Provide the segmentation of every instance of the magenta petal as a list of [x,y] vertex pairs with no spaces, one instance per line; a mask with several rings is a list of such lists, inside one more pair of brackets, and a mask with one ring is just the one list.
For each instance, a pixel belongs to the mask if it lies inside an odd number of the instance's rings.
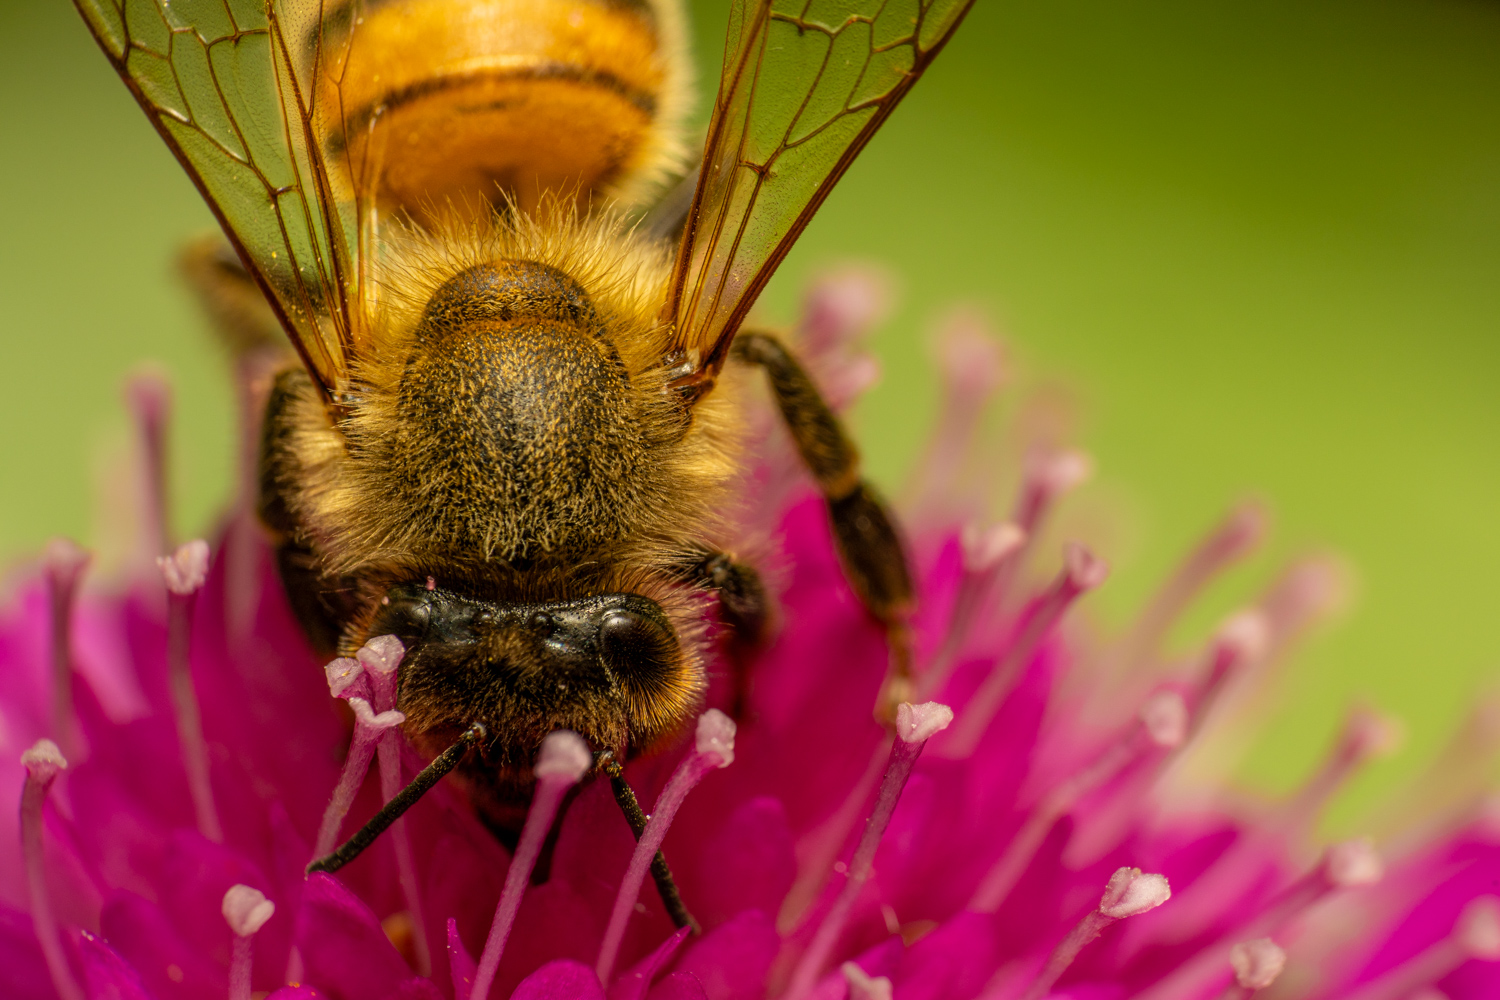
[[670,962],[689,933],[689,928],[681,928],[631,969],[617,978],[608,991],[609,1000],[641,1000],[659,971]]
[[694,901],[694,914],[711,929],[746,909],[776,913],[791,885],[797,866],[786,811],[779,799],[763,795],[740,804],[728,817],[719,832],[700,852],[692,886],[683,894]]
[[781,945],[771,917],[760,911],[746,911],[695,941],[677,964],[676,971],[696,977],[710,1000],[757,1000],[764,995],[764,979]]
[[387,938],[373,912],[337,880],[321,872],[309,876],[296,921],[296,942],[306,966],[306,980],[336,1000],[377,1000],[395,992],[411,975],[411,971]]
[[579,962],[561,959],[546,964],[525,978],[512,994],[510,1000],[605,1000],[605,992],[593,970]]
[[707,1000],[707,995],[702,985],[694,975],[678,972],[673,972],[665,977],[653,987],[648,995],[648,1000]]
[[937,1000],[942,997],[977,995],[998,963],[998,938],[995,919],[992,915],[962,912],[917,942],[905,952],[895,975],[891,975],[897,994],[912,1000]]
[[110,945],[138,971],[142,980],[154,994],[166,1000],[186,1000],[190,998],[212,1000],[225,996],[228,988],[225,968],[212,963],[183,939],[166,913],[157,905],[133,893],[118,892],[105,901],[100,918],[101,932]]
[[3,972],[8,997],[18,1000],[55,1000],[56,994],[29,915],[0,905],[0,968]]
[[388,995],[384,1000],[445,1000],[441,991],[431,980],[421,977],[414,976],[406,980],[399,985],[394,993]]
[[79,935],[79,948],[86,985],[85,989],[90,1000],[154,1000],[141,981],[134,968],[105,943],[94,935],[84,932]]
[[327,995],[314,987],[304,984],[284,986],[270,994],[265,1000],[328,1000]]
[[477,970],[477,964],[464,946],[459,936],[455,918],[449,918],[447,922],[447,948],[453,988],[456,1000],[468,1000]]

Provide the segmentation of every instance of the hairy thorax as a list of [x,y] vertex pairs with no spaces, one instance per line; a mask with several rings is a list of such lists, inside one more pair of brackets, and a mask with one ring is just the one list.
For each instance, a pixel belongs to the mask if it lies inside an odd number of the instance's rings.
[[439,290],[416,333],[395,400],[396,433],[371,436],[374,443],[357,458],[391,503],[407,512],[407,528],[449,551],[513,563],[580,557],[626,538],[643,491],[650,492],[647,431],[643,400],[582,289],[561,272],[527,261],[470,268]]

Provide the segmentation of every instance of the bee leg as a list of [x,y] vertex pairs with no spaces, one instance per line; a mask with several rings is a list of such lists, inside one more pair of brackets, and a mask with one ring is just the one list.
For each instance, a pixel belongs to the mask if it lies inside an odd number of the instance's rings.
[[[650,871],[667,913],[677,928],[689,927],[692,934],[701,934],[701,928],[684,903],[663,853],[659,849],[651,862]],[[637,841],[643,835],[648,819],[629,784],[625,779],[622,765],[609,753],[601,766],[610,781],[612,790],[619,806]]]
[[675,578],[684,583],[715,595],[718,599],[721,619],[729,628],[726,646],[733,673],[733,701],[730,716],[742,721],[748,713],[751,656],[763,646],[769,631],[769,601],[759,575],[753,567],[735,560],[731,555],[706,546],[691,549],[671,570]]
[[222,340],[237,357],[260,351],[273,351],[278,354],[287,354],[286,337],[259,288],[231,246],[218,233],[190,241],[179,252],[177,262],[179,272],[191,287]]
[[735,339],[732,355],[741,362],[758,365],[765,370],[777,402],[804,461],[825,497],[836,545],[845,576],[867,610],[886,629],[891,657],[890,668],[876,707],[877,716],[887,723],[893,721],[896,705],[911,698],[911,655],[908,619],[913,603],[913,584],[903,547],[886,506],[860,476],[858,451],[804,369],[778,340],[764,333],[742,332]]

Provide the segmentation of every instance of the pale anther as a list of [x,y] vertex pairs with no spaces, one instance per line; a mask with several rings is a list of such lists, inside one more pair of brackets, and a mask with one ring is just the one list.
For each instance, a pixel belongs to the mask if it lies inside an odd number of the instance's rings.
[[397,637],[392,635],[372,637],[355,655],[366,670],[376,674],[388,675],[396,671],[405,653],[405,647]]
[[67,537],[56,537],[49,540],[44,547],[43,561],[49,573],[59,576],[71,578],[84,568],[91,558],[90,553]]
[[1285,951],[1268,938],[1260,938],[1235,944],[1230,951],[1230,963],[1239,986],[1251,990],[1264,989],[1272,985],[1284,968],[1287,958]]
[[1167,690],[1155,693],[1145,701],[1139,713],[1142,724],[1153,743],[1165,748],[1174,748],[1182,744],[1187,735],[1189,722],[1189,710],[1182,696],[1174,691]]
[[1500,960],[1500,898],[1486,894],[1469,902],[1459,916],[1454,932],[1454,937],[1467,954],[1472,958],[1488,961]]
[[1106,917],[1121,919],[1138,915],[1160,906],[1170,898],[1171,892],[1166,878],[1160,874],[1142,873],[1139,869],[1123,868],[1118,870],[1112,878],[1101,901],[1099,912]]
[[42,738],[21,754],[20,760],[32,777],[41,782],[48,782],[68,767],[68,763],[57,744],[50,739]]
[[727,767],[733,762],[736,725],[726,714],[717,709],[709,709],[700,716],[697,723],[695,744],[697,753],[706,757],[713,755],[718,758],[718,767]]
[[221,908],[222,913],[231,930],[239,937],[253,936],[275,913],[275,905],[261,892],[245,884],[235,884],[224,894]]
[[1006,522],[983,529],[976,524],[966,524],[962,530],[960,538],[965,570],[970,573],[981,573],[989,570],[1021,547],[1025,543],[1027,535],[1023,529],[1011,522]]
[[1328,879],[1333,885],[1342,888],[1354,888],[1379,883],[1384,875],[1384,865],[1370,838],[1360,837],[1337,843],[1328,848],[1325,860],[1325,872]]
[[848,984],[848,1000],[892,1000],[893,993],[892,982],[887,976],[871,977],[855,962],[844,962],[839,969]]
[[564,777],[570,782],[577,782],[593,766],[593,759],[584,740],[577,734],[569,730],[558,730],[551,733],[543,740],[533,772],[538,779],[546,777]]
[[330,694],[335,697],[341,697],[347,689],[357,681],[363,673],[363,669],[357,659],[346,657],[340,657],[329,662],[324,668]]
[[901,703],[897,709],[896,732],[902,741],[909,744],[925,742],[937,733],[947,728],[953,720],[954,714],[950,707],[936,702],[927,702],[921,704]]
[[156,561],[168,590],[173,594],[180,596],[191,595],[201,588],[207,577],[210,551],[207,541],[197,539],[179,546],[171,555],[158,557]]
[[1270,642],[1270,625],[1265,613],[1257,609],[1250,609],[1234,614],[1221,625],[1214,638],[1216,644],[1230,652],[1240,661],[1251,662],[1259,660],[1264,654]]
[[1065,564],[1069,580],[1074,587],[1081,591],[1093,590],[1103,584],[1109,573],[1108,563],[1094,555],[1088,548],[1073,541],[1065,546]]

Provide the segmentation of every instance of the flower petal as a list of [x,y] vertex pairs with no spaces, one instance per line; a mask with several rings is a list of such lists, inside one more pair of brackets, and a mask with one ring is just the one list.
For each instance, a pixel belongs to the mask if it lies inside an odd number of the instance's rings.
[[320,872],[309,877],[296,922],[296,943],[306,965],[306,980],[336,1000],[370,1000],[394,994],[411,976],[411,971],[387,938],[373,912],[337,880]]
[[605,992],[591,968],[577,961],[561,959],[546,964],[524,979],[512,994],[510,1000],[605,1000]]

